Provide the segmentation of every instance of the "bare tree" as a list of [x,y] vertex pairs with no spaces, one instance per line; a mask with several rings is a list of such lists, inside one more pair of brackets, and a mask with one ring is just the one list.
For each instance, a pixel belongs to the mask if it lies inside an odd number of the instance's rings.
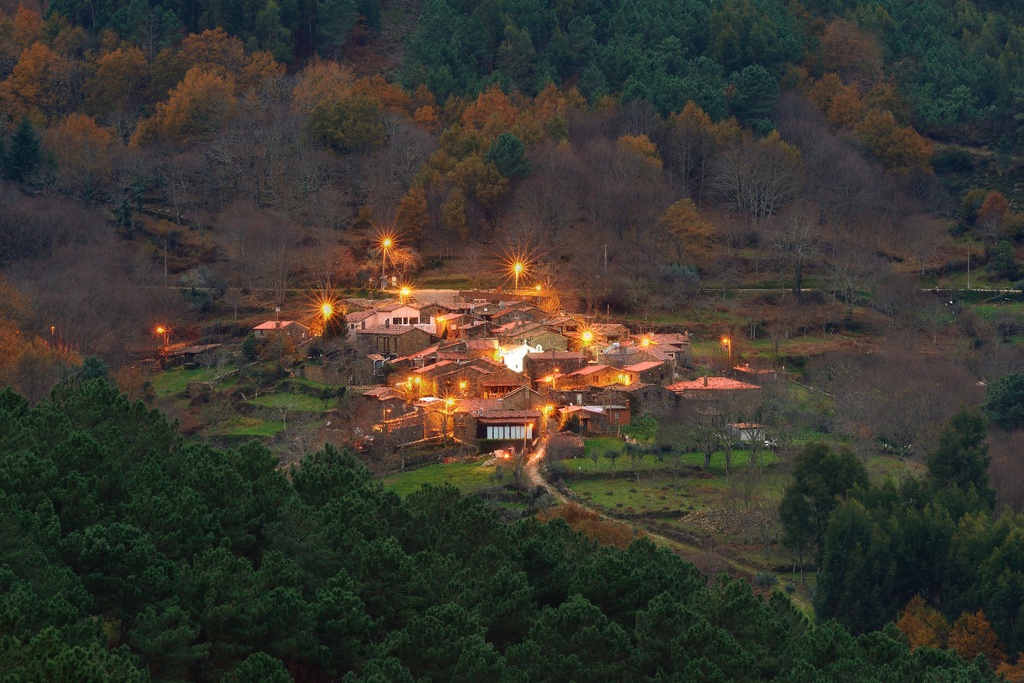
[[795,211],[786,219],[781,221],[781,225],[770,233],[770,240],[774,251],[780,255],[782,261],[787,264],[793,275],[793,291],[797,298],[801,296],[805,268],[818,252],[820,245],[817,222],[808,209]]
[[716,159],[711,176],[711,188],[727,202],[732,209],[745,216],[756,225],[761,223],[794,197],[799,183],[801,162],[796,150],[777,139],[764,139],[755,141],[748,138],[739,145],[723,153]]
[[827,267],[829,285],[837,299],[846,303],[848,307],[848,315],[852,316],[854,307],[861,299],[864,294],[869,294],[873,286],[888,268],[888,264],[873,253],[865,249],[857,247],[846,247],[831,260]]

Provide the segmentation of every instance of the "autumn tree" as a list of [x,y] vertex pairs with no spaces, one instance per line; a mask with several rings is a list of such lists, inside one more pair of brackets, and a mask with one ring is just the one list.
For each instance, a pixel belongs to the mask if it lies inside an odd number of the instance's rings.
[[105,120],[116,115],[127,116],[142,103],[145,93],[146,78],[149,65],[142,51],[135,46],[125,46],[99,56],[96,60],[92,74],[86,81],[83,89],[85,93],[85,109],[91,115],[101,120]]
[[404,237],[415,243],[419,241],[425,233],[429,223],[428,207],[424,189],[422,185],[418,184],[413,186],[400,202],[396,217],[396,228]]
[[99,190],[110,182],[112,171],[112,155],[115,142],[110,132],[98,126],[94,120],[82,114],[71,114],[57,127],[45,133],[46,146],[54,156],[57,163],[57,183],[64,191],[76,194],[88,201],[93,200]]
[[899,126],[892,111],[870,110],[854,127],[855,134],[862,140],[887,169],[902,174],[908,174],[915,170],[929,170],[932,151],[930,142],[908,126]]
[[228,120],[234,111],[236,103],[233,82],[227,77],[207,71],[198,66],[190,68],[184,78],[170,93],[168,100],[157,105],[154,115],[140,124],[131,141],[134,147],[156,139],[186,142],[207,136],[221,128]]
[[828,23],[821,38],[820,60],[823,71],[839,73],[849,81],[868,84],[873,83],[881,77],[883,72],[883,50],[878,38],[847,19],[837,18]]
[[987,619],[982,609],[974,613],[962,613],[953,624],[948,637],[949,648],[954,650],[962,657],[968,660],[972,660],[979,655],[983,655],[993,668],[998,667],[1005,658],[1000,642]]
[[944,648],[950,628],[949,623],[939,611],[927,604],[921,596],[916,595],[908,603],[896,623],[897,628],[906,636],[911,651],[915,650],[920,647],[937,648]]
[[670,205],[661,218],[659,224],[661,228],[670,238],[670,243],[675,252],[678,261],[691,264],[703,262],[712,247],[713,227],[701,214],[691,199],[683,198]]
[[66,57],[59,54],[43,43],[38,42],[25,49],[7,79],[0,84],[0,101],[12,119],[28,115],[38,124],[45,123],[48,119],[66,112],[75,100],[74,82],[79,67]]

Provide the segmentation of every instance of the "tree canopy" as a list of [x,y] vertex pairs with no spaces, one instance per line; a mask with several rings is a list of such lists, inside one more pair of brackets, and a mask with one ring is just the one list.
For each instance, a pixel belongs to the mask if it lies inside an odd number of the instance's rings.
[[455,680],[669,680],[672,676],[708,680],[889,680],[896,675],[994,681],[987,669],[924,649],[911,654],[896,631],[854,637],[834,624],[814,627],[781,594],[760,597],[744,582],[721,577],[709,584],[691,564],[643,539],[623,550],[600,546],[559,521],[505,523],[479,500],[463,497],[451,487],[426,487],[403,500],[385,491],[351,454],[327,446],[287,472],[257,443],[226,451],[183,441],[162,415],[122,396],[103,379],[73,379],[33,407],[9,388],[0,393],[0,668],[15,679],[124,681]]

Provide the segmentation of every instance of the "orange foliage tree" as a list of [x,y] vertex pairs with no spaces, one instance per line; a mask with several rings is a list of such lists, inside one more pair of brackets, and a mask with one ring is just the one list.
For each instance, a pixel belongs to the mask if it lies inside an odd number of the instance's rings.
[[911,651],[920,647],[939,648],[943,647],[949,632],[949,624],[943,615],[937,610],[929,605],[919,596],[914,596],[908,603],[896,624],[897,628],[906,636]]
[[870,110],[854,128],[856,134],[882,163],[886,169],[900,173],[908,173],[914,170],[928,170],[932,153],[931,143],[909,126],[903,127],[898,125],[892,112],[888,111]]
[[235,76],[241,72],[246,63],[244,48],[241,40],[228,34],[220,27],[197,34],[190,34],[183,39],[178,55],[188,67],[201,66],[205,71],[217,73],[222,76]]
[[954,623],[948,637],[948,646],[966,659],[971,660],[980,654],[985,656],[992,667],[997,667],[1005,659],[999,640],[984,614],[983,609],[972,614],[966,612],[960,615]]
[[57,163],[59,182],[66,188],[88,193],[109,182],[112,171],[111,147],[115,144],[114,136],[107,130],[99,127],[93,119],[82,114],[71,114],[59,126],[45,132],[43,138],[47,147],[53,154]]
[[135,46],[127,46],[102,55],[96,59],[94,73],[86,81],[84,89],[86,111],[101,119],[115,112],[129,111],[139,105],[143,98],[146,78],[149,65],[142,51]]
[[883,54],[881,45],[876,36],[865,31],[846,19],[836,19],[828,24],[821,38],[820,58],[824,70],[838,72],[850,80],[862,83],[871,83],[881,78],[883,66]]
[[64,113],[74,100],[72,85],[77,67],[72,61],[52,50],[42,43],[37,42],[22,52],[19,60],[6,80],[0,84],[0,104],[12,119],[16,120],[26,115],[37,125],[43,125],[51,117]]
[[659,226],[667,237],[679,261],[693,264],[705,258],[711,249],[713,234],[712,224],[703,218],[692,200],[685,198],[670,205],[659,221]]
[[233,82],[227,77],[206,71],[199,67],[192,67],[181,82],[172,90],[168,100],[157,105],[154,115],[140,124],[130,142],[134,147],[155,139],[186,141],[203,137],[221,128],[232,114],[236,105]]
[[520,113],[520,108],[513,103],[512,99],[495,84],[479,95],[475,102],[466,107],[461,116],[463,125],[467,128],[478,132],[488,139],[492,139],[503,132],[510,132],[516,124]]
[[333,105],[351,95],[355,80],[352,70],[348,67],[335,62],[316,59],[298,74],[297,82],[292,92],[292,105],[296,111],[308,115],[317,107]]

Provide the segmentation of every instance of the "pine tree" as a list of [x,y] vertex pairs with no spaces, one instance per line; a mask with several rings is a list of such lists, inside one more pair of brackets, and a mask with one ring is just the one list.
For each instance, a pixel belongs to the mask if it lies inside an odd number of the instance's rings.
[[9,144],[2,154],[2,170],[4,178],[11,181],[22,182],[39,166],[41,157],[40,139],[31,123],[27,117],[23,117],[11,138]]

